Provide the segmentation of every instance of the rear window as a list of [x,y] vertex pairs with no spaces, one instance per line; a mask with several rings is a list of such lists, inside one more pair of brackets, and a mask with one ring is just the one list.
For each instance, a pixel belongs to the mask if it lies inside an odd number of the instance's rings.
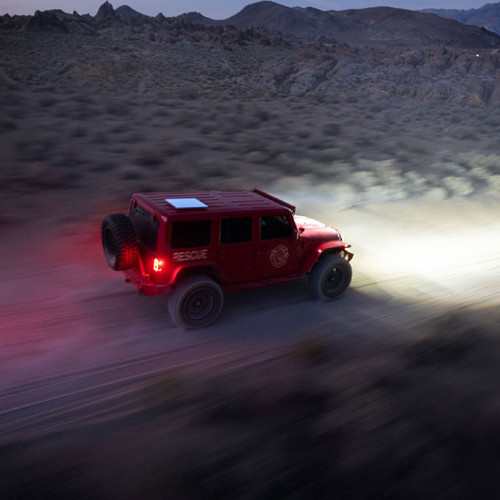
[[192,221],[180,221],[172,223],[171,248],[175,249],[182,248],[202,247],[210,245],[211,227],[211,220],[196,220]]
[[226,218],[221,220],[221,233],[220,242],[223,244],[229,244],[249,242],[251,241],[252,233],[252,221],[251,217],[241,217],[237,218]]
[[148,248],[152,250],[156,250],[159,224],[159,220],[141,206],[138,205],[130,210],[129,217],[131,220],[134,227],[135,233],[137,240],[141,242]]

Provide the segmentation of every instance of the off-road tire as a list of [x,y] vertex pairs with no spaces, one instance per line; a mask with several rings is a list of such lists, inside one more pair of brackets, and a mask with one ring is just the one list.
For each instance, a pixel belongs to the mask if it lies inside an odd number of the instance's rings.
[[209,277],[201,275],[194,275],[188,277],[181,281],[177,287],[173,290],[169,298],[169,313],[176,324],[186,329],[193,329],[206,327],[214,321],[219,315],[222,309],[224,300],[222,290],[218,283]]
[[352,278],[352,269],[348,261],[337,254],[323,255],[318,262],[314,265],[309,277],[309,285],[312,295],[317,298],[327,301],[333,300],[337,298],[346,290],[350,283]]
[[105,217],[102,223],[101,232],[103,248],[106,260],[112,269],[118,271],[122,271],[134,267],[138,259],[138,248],[136,240],[134,228],[129,218],[123,214],[110,214]]

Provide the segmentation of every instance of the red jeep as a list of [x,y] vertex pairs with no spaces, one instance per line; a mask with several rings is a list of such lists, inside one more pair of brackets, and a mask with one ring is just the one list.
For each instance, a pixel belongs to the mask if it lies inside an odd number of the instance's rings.
[[254,191],[207,191],[138,193],[132,196],[128,214],[112,214],[105,217],[102,224],[102,241],[106,260],[113,270],[124,271],[127,282],[132,283],[145,295],[169,293],[169,311],[175,322],[186,328],[197,328],[206,326],[215,320],[221,311],[223,303],[222,289],[248,289],[296,280],[308,274],[311,294],[324,300],[332,300],[342,294],[351,282],[352,271],[349,262],[353,256],[339,231],[307,217],[295,215],[295,207],[256,188]]

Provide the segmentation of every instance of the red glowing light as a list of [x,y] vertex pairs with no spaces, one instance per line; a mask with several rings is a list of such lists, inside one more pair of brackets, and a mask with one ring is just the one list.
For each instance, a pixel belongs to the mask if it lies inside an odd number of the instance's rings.
[[163,271],[164,261],[157,258],[155,258],[154,261],[153,267],[154,271],[159,272]]

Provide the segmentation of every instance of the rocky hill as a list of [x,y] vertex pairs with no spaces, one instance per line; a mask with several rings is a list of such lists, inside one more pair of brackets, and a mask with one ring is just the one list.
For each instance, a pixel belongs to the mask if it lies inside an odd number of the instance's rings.
[[[500,37],[481,28],[468,26],[430,14],[417,13],[399,9],[379,8],[333,13],[313,9],[287,8],[271,2],[263,2],[249,6],[232,18],[217,25],[198,14],[188,14],[173,18],[145,16],[126,6],[115,9],[107,1],[94,16],[64,13],[58,10],[37,12],[32,16],[3,16],[2,21],[2,63],[0,79],[31,85],[126,87],[133,90],[145,86],[166,92],[200,86],[192,82],[203,81],[203,93],[225,89],[238,95],[263,95],[268,93],[285,96],[319,95],[323,96],[372,95],[398,95],[420,100],[480,104],[500,104]],[[20,58],[20,51],[39,53],[36,58]],[[48,38],[48,35],[62,35],[67,38]]]
[[489,3],[480,8],[476,9],[461,10],[453,9],[427,9],[421,11],[423,12],[432,13],[448,19],[452,19],[464,24],[471,25],[481,26],[492,32],[500,34],[500,2],[496,3]]
[[189,13],[173,18],[167,18],[161,14],[155,17],[146,16],[127,6],[122,6],[116,9],[107,1],[102,5],[95,16],[64,13],[60,10],[38,11],[32,16],[0,16],[0,29],[33,32],[85,33],[95,35],[104,29],[126,27],[147,29],[155,34],[190,25],[212,28],[232,26],[240,30],[257,29],[270,35],[303,42],[343,43],[359,46],[390,46],[421,47],[442,46],[470,48],[500,48],[500,36],[477,26],[468,26],[435,14],[385,7],[340,11],[324,11],[312,8],[291,8],[269,1],[250,4],[236,15],[221,21],[212,20],[197,13]]
[[340,11],[323,11],[312,8],[289,8],[273,2],[265,1],[249,5],[236,15],[223,21],[213,21],[195,14],[189,15],[188,19],[193,22],[200,22],[206,25],[218,25],[229,24],[241,29],[253,26],[265,29],[271,33],[278,33],[285,37],[305,41],[341,42],[356,45],[378,46],[383,45],[412,46],[430,46],[443,45],[465,47],[498,47],[500,40],[498,36],[477,27],[464,26],[453,21],[431,14],[387,7]]

